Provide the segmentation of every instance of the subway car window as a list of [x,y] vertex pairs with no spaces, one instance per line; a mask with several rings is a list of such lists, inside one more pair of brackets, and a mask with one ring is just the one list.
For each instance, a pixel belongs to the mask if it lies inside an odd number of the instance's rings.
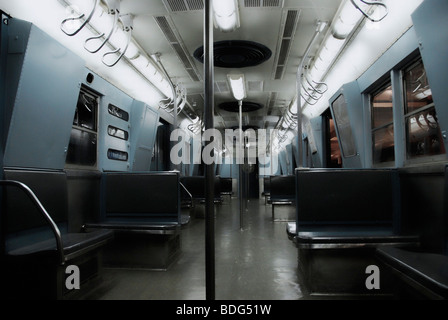
[[373,162],[375,164],[395,161],[394,148],[394,131],[393,114],[392,91],[392,87],[390,83],[388,83],[371,96],[371,107],[372,129]]
[[428,81],[423,63],[420,59],[404,71],[405,105],[406,139],[407,137],[407,159],[416,159],[429,156],[434,156],[446,153],[443,141],[432,96],[432,92]]
[[344,95],[340,95],[333,103],[332,106],[334,114],[336,126],[339,136],[342,151],[345,157],[348,157],[356,155],[356,147],[354,141],[350,124],[349,114],[348,113],[346,101]]
[[95,166],[97,161],[97,117],[99,97],[83,88],[80,91],[74,118],[66,160],[66,164],[70,166]]

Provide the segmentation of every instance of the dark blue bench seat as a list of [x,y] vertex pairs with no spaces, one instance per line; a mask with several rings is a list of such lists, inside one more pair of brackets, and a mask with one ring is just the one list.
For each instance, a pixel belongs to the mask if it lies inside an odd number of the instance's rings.
[[366,226],[362,227],[354,226],[329,226],[325,227],[304,228],[297,234],[294,240],[298,248],[305,249],[333,248],[362,247],[375,247],[387,245],[390,246],[397,246],[404,245],[408,246],[413,245],[417,246],[419,243],[419,237],[415,235],[398,235],[389,228],[381,228],[377,226]]
[[[269,184],[269,201],[272,206],[272,221],[289,221],[294,220],[294,207],[296,199],[295,176],[290,175],[288,176],[271,176]],[[275,215],[275,206],[287,206],[291,209],[292,215],[287,212],[284,217],[276,218]]]
[[415,250],[408,250],[400,248],[386,247],[382,248],[378,248],[376,252],[377,258],[390,268],[397,277],[415,289],[421,294],[416,298],[444,299],[448,299],[448,256],[442,254],[423,252],[419,252]]
[[403,248],[379,247],[376,251],[376,256],[383,267],[382,271],[392,273],[395,295],[401,298],[422,299],[448,299],[448,226],[447,221],[448,177],[446,164],[434,164],[423,166],[399,169],[402,192],[402,201],[406,216],[404,217],[409,229],[420,234],[420,246]]
[[[287,236],[293,240],[299,251],[299,269],[307,289],[310,293],[339,294],[373,294],[365,286],[365,267],[376,263],[375,254],[376,248],[386,246],[415,246],[419,244],[419,235],[403,233],[401,229],[401,209],[399,177],[397,170],[391,169],[296,169],[296,221],[287,225]],[[390,288],[383,287],[381,291],[374,294],[390,294]]]
[[166,270],[177,259],[181,251],[181,231],[182,221],[180,195],[181,188],[179,172],[105,172],[101,178],[100,205],[100,213],[97,220],[84,225],[84,230],[109,230],[114,232],[114,241],[106,246],[103,254],[105,267],[113,267],[140,268]]
[[[89,251],[101,247],[111,240],[112,234],[109,230],[100,230],[92,232],[63,234],[61,236],[65,261],[68,261],[76,257],[80,256]],[[8,256],[34,256],[32,255],[41,256],[57,256],[57,250],[56,241],[53,239],[49,239],[43,241],[8,251]]]
[[[38,297],[42,299],[69,299],[87,294],[97,280],[100,280],[102,264],[100,251],[107,243],[113,239],[113,232],[106,230],[100,230],[92,232],[68,232],[67,178],[65,172],[61,171],[28,170],[23,169],[4,169],[4,180],[1,181],[3,191],[2,200],[3,208],[2,213],[3,235],[2,258],[2,277],[3,287],[10,292],[10,298],[15,299]],[[69,265],[76,265],[81,271],[81,277],[82,285],[80,290],[65,290],[65,268]],[[36,277],[41,278],[41,285],[29,287],[29,283],[34,283]]]
[[[198,218],[205,218],[205,195],[206,191],[205,182],[205,176],[184,176],[180,178],[180,181],[185,190],[182,190],[181,195],[181,200],[184,206],[188,206],[193,217]],[[221,179],[219,176],[215,176],[214,183],[214,204],[221,204],[223,200],[222,193],[221,183]]]

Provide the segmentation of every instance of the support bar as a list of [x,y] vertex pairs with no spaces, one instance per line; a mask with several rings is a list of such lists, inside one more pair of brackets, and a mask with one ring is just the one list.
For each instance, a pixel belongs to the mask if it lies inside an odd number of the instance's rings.
[[0,185],[13,186],[23,190],[33,203],[38,209],[49,224],[55,237],[57,251],[59,255],[59,261],[62,266],[65,262],[65,257],[64,253],[61,233],[58,227],[40,201],[31,189],[25,184],[21,182],[12,180],[0,180]]

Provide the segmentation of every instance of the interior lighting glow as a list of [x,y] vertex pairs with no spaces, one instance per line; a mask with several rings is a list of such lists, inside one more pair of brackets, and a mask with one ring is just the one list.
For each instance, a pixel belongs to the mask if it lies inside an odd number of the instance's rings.
[[213,0],[213,7],[215,27],[219,28],[222,32],[228,32],[233,31],[240,26],[240,21],[239,14],[238,5],[236,0]]
[[234,98],[238,101],[242,101],[246,96],[245,82],[244,75],[242,74],[233,74],[227,76]]

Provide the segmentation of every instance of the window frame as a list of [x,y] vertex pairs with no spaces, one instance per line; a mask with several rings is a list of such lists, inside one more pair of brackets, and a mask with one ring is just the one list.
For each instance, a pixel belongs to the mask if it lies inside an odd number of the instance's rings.
[[[71,168],[75,169],[80,168],[97,168],[98,164],[98,157],[99,153],[98,146],[98,140],[99,118],[101,95],[91,90],[87,86],[81,85],[78,96],[77,104],[75,110],[72,126],[71,132],[76,129],[82,133],[86,133],[89,135],[93,135],[95,139],[95,153],[94,151],[95,162],[91,164],[87,164],[67,162],[66,158],[65,168]],[[79,116],[78,109],[78,105],[81,94],[87,95],[92,98],[96,101],[96,109],[94,112],[94,129],[87,128],[81,125],[79,125],[79,121],[75,124],[76,117]],[[67,155],[70,147],[70,141],[67,147]]]
[[[420,55],[408,63],[401,69],[402,75],[402,91],[401,93],[403,98],[402,117],[404,134],[405,140],[404,153],[404,166],[409,166],[419,164],[432,163],[442,161],[446,161],[446,149],[444,153],[432,155],[425,155],[414,157],[410,154],[409,148],[410,140],[408,126],[407,122],[411,117],[432,109],[437,117],[437,109],[433,100],[431,103],[430,103],[418,108],[408,112],[406,78],[405,76],[408,71],[412,69],[419,64],[421,64],[425,70],[424,62]],[[437,120],[438,128],[440,130],[440,124]],[[443,144],[443,139],[441,139],[441,143]],[[441,137],[441,131],[439,133]]]
[[[394,109],[394,102],[393,98],[394,90],[395,89],[391,77],[389,77],[383,81],[379,84],[367,95],[368,97],[370,112],[370,130],[371,152],[372,152],[371,156],[372,166],[375,167],[393,167],[396,162],[395,150],[396,146],[395,141],[395,133],[396,127],[395,119],[393,115]],[[381,93],[385,91],[389,86],[392,91],[392,120],[377,127],[373,127],[374,121],[374,108],[373,103],[374,97]],[[374,134],[379,131],[386,129],[392,125],[394,145],[393,144],[394,152],[394,159],[389,161],[377,162],[375,160],[375,156],[376,154],[375,149],[375,145]]]

